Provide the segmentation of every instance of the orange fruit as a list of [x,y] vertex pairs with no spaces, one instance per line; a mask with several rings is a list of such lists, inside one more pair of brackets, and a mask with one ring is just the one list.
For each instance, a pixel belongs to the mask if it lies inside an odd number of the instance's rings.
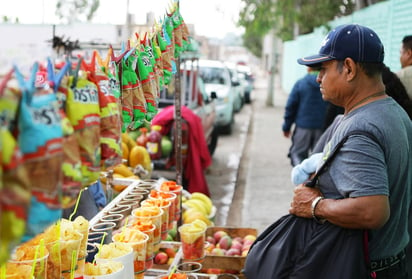
[[133,168],[137,166],[139,164],[143,166],[146,160],[147,156],[149,156],[148,151],[144,147],[136,145],[130,150],[129,157],[129,166]]

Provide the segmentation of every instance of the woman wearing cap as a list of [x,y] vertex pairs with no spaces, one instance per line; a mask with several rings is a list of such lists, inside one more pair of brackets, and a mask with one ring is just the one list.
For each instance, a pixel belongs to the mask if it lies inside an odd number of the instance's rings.
[[301,217],[314,218],[319,221],[326,221],[341,227],[357,229],[367,229],[369,233],[369,243],[368,248],[371,268],[376,274],[377,278],[407,278],[405,248],[409,241],[408,222],[412,193],[412,124],[406,112],[391,98],[386,95],[382,77],[384,50],[382,43],[374,31],[366,27],[354,24],[337,26],[326,37],[317,55],[299,59],[298,63],[312,67],[320,67],[318,78],[323,99],[344,108],[344,116],[330,128],[334,130],[323,151],[323,156],[327,157],[329,153],[340,140],[352,131],[362,131],[372,135],[374,139],[364,135],[351,135],[326,171],[320,175],[318,188],[311,188],[300,185],[296,187],[289,212]]

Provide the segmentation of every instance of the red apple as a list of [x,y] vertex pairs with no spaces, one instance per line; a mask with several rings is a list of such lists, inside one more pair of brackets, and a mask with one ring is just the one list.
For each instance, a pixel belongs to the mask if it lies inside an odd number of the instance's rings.
[[248,234],[250,235],[246,235],[243,239],[244,241],[248,240],[246,241],[250,241],[254,242],[255,241],[257,237],[254,235]]
[[243,246],[243,244],[236,239],[233,239],[232,242],[231,248],[236,248],[234,249],[242,250]]
[[165,264],[167,263],[169,258],[167,254],[165,252],[161,251],[159,251],[156,255],[154,259],[154,263],[156,264],[163,265],[161,264]]
[[230,248],[232,244],[232,240],[230,236],[226,235],[225,235],[221,237],[218,243],[219,247],[226,250],[230,249]]
[[243,238],[241,237],[235,237],[234,236],[233,241],[239,241],[237,242],[243,243]]
[[216,244],[216,241],[214,237],[212,236],[207,236],[206,241],[210,243],[211,244]]
[[224,256],[225,254],[225,250],[224,250],[220,248],[215,248],[211,251],[211,255],[218,256]]
[[228,256],[239,256],[241,255],[241,251],[239,249],[231,248],[225,252],[225,255]]
[[215,240],[216,243],[218,243],[223,236],[228,235],[227,232],[220,230],[221,231],[216,231],[213,236]]
[[170,248],[164,248],[164,252],[168,255],[169,258],[174,258],[176,254],[176,250],[174,248],[168,247]]

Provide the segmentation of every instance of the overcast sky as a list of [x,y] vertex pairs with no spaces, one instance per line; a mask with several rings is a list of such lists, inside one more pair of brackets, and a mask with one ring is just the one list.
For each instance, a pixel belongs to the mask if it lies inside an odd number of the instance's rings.
[[[241,0],[180,0],[181,13],[186,23],[195,25],[195,31],[197,34],[222,38],[226,33],[231,32],[240,33],[241,29],[237,28],[235,23],[238,18],[239,8],[241,4]],[[21,23],[58,23],[55,11],[56,0],[0,0],[0,17],[7,16],[13,19],[17,17]],[[172,0],[151,0],[147,1],[137,0],[129,0],[129,7],[130,13],[134,14],[136,23],[145,23],[147,12],[154,12],[156,20],[162,18],[171,5]],[[125,23],[127,0],[100,0],[100,6],[93,21],[96,23],[107,23],[120,24]]]

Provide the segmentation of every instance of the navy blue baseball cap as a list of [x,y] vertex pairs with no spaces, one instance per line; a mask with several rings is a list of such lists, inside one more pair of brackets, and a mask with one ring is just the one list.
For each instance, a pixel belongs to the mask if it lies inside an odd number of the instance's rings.
[[311,67],[316,66],[323,62],[331,60],[343,60],[346,58],[352,58],[355,62],[378,63],[382,63],[384,59],[384,48],[382,43],[378,36],[374,31],[367,27],[356,24],[349,24],[345,25],[340,25],[329,32],[323,41],[318,54],[298,59],[299,64]]

